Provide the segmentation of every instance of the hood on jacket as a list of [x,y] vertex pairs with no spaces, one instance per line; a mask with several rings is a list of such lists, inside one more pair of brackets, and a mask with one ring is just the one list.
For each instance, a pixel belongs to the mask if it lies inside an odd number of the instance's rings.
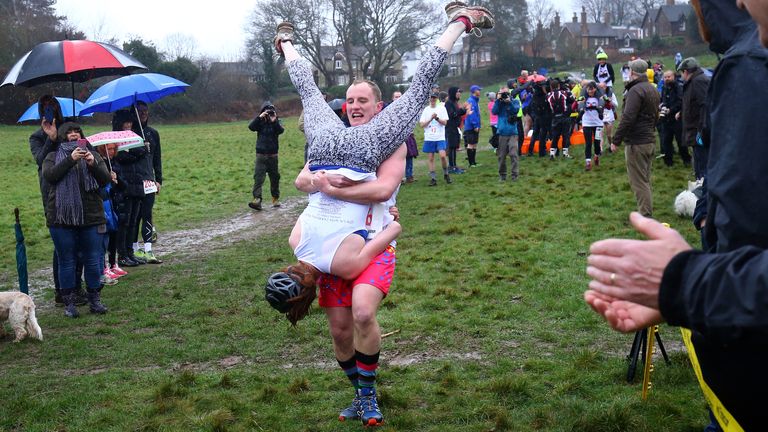
[[260,112],[261,113],[269,109],[275,110],[275,108],[271,101],[265,101],[262,106]]
[[459,87],[450,87],[448,91],[448,96],[449,100],[456,102],[458,100],[457,97],[457,92],[459,91]]
[[709,44],[710,50],[716,53],[721,54],[728,50],[736,41],[740,36],[746,32],[754,31],[756,25],[748,13],[744,10],[738,8],[735,1],[709,0],[699,0],[702,16],[709,32]]

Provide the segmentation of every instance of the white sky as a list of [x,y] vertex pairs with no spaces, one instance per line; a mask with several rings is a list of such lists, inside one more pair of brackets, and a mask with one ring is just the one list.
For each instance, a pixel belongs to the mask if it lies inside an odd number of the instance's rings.
[[[244,30],[255,7],[257,0],[215,0],[211,1],[169,0],[129,0],[125,1],[105,0],[57,0],[55,7],[58,13],[67,17],[70,23],[86,34],[90,40],[104,41],[114,38],[121,43],[127,41],[133,36],[140,36],[144,41],[153,42],[160,51],[164,51],[167,36],[174,34],[181,34],[193,37],[196,44],[194,51],[196,55],[202,54],[222,60],[234,61],[240,58],[244,50],[246,35]],[[560,13],[563,20],[568,20],[576,9],[577,0],[551,0]]]
[[114,38],[121,43],[128,40],[133,36],[140,36],[143,40],[153,42],[158,49],[164,51],[166,36],[173,34],[183,34],[193,37],[196,42],[195,52],[224,60],[235,60],[243,53],[246,36],[244,29],[256,4],[256,0],[215,0],[211,1],[151,0],[129,0],[125,1],[103,0],[57,0],[55,7],[58,13],[67,17],[70,23],[86,34],[89,39],[102,41]]

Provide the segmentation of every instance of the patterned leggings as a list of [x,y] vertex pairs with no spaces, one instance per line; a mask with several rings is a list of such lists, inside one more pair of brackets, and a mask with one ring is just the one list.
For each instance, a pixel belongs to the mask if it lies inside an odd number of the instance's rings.
[[447,52],[439,47],[432,46],[422,59],[417,69],[410,88],[400,98],[389,105],[366,124],[347,128],[326,102],[316,85],[308,62],[301,58],[288,63],[287,68],[292,81],[301,96],[304,112],[305,129],[308,146],[308,159],[310,167],[345,167],[365,172],[375,172],[381,163],[388,158],[400,147],[411,132],[424,106],[433,82],[442,68]]

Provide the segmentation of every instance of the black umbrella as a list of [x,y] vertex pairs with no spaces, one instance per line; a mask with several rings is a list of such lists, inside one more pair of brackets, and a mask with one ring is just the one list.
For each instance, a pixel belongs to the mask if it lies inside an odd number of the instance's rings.
[[20,292],[28,294],[28,277],[27,262],[26,249],[24,241],[25,241],[19,218],[19,208],[14,208],[15,222],[16,252],[17,271],[18,275]]
[[105,43],[83,40],[65,40],[59,41],[46,42],[39,44],[21,58],[11,69],[4,79],[0,87],[8,85],[30,87],[45,83],[61,81],[70,81],[72,88],[72,98],[74,99],[74,83],[87,81],[99,77],[113,75],[126,75],[141,69],[148,69],[142,63],[118,48]]

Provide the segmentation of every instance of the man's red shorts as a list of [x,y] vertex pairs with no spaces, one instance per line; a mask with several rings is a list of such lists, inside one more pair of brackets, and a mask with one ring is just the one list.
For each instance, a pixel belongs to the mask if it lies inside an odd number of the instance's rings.
[[383,252],[373,259],[367,268],[354,280],[344,280],[336,276],[328,274],[321,275],[318,279],[319,294],[318,299],[320,307],[352,307],[352,290],[355,285],[366,284],[371,285],[377,288],[386,296],[389,291],[394,273],[396,261],[395,247],[389,246]]

